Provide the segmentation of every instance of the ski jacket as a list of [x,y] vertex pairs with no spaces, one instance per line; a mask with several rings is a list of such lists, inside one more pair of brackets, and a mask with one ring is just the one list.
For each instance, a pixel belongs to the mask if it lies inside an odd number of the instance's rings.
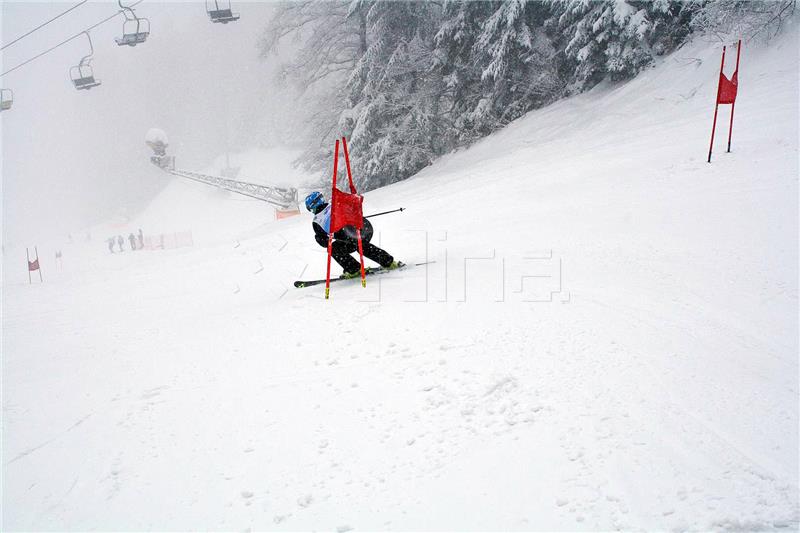
[[[324,204],[315,214],[312,224],[315,234],[315,240],[321,246],[327,248],[328,242],[328,234],[330,227],[330,220],[331,216],[330,204]],[[346,226],[332,235],[335,240],[355,241],[357,240],[355,228],[352,226]],[[361,233],[362,241],[369,242],[373,234],[373,229],[371,223],[364,217]]]

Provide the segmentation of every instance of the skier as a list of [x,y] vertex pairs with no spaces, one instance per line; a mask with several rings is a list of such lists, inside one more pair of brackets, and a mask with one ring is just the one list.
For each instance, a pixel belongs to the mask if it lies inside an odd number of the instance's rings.
[[107,240],[108,245],[109,249],[112,254],[114,253],[115,238],[113,236],[108,239]]
[[[358,250],[358,246],[355,228],[351,226],[346,226],[333,235],[332,251],[331,255],[344,270],[343,278],[353,278],[360,275],[360,262],[351,255]],[[305,198],[305,206],[314,216],[312,226],[315,233],[315,240],[321,246],[327,249],[331,214],[329,205],[321,193],[314,191]],[[369,242],[373,234],[373,229],[370,222],[364,217],[361,231],[363,255],[387,269],[394,269],[400,266],[389,253],[374,245]]]
[[138,229],[138,234],[137,239],[138,237],[139,248],[142,249],[144,248],[143,236],[143,232],[141,228]]
[[124,237],[123,239],[122,235],[118,235],[117,240],[117,242],[119,246],[120,252],[123,252],[124,250],[123,246],[124,244]]
[[128,237],[129,243],[130,241],[130,246],[132,251],[137,250],[137,245],[136,238],[133,233],[130,233]]

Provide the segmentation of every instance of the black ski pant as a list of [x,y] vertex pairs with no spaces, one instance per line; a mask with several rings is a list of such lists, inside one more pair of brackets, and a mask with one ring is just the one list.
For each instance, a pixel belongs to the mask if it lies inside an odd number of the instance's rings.
[[[358,245],[357,241],[345,240],[335,240],[332,244],[332,256],[347,274],[354,274],[360,272],[360,263],[358,259],[354,258],[351,254],[358,251]],[[377,263],[383,267],[389,267],[393,261],[393,257],[387,252],[371,243],[362,241],[363,256]]]

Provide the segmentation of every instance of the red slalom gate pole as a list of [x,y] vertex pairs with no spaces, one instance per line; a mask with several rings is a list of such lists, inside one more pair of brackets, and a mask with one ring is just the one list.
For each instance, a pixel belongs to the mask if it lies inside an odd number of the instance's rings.
[[360,263],[361,277],[362,287],[366,287],[365,273],[365,269],[364,262],[362,241],[360,229],[356,230],[358,245],[358,249],[360,257]]
[[335,213],[334,198],[334,191],[336,188],[338,165],[339,141],[337,138],[335,146],[335,153],[332,184],[331,199],[331,217],[329,221],[328,236],[327,267],[326,278],[325,299],[329,299],[330,287],[330,273],[332,249],[333,233],[329,230],[333,223],[333,214]]
[[36,260],[37,265],[38,267],[37,269],[39,273],[40,277],[40,282],[43,282],[42,274],[41,265],[39,261],[38,250],[38,246],[35,246]]
[[[729,133],[727,148],[727,152],[730,153],[731,149],[732,128],[733,124],[734,115],[735,107],[735,97],[732,103],[730,120]],[[737,85],[738,83],[738,74],[740,57],[741,45],[741,38],[737,44],[737,56],[735,72],[737,77]]]
[[330,283],[331,255],[332,255],[332,244],[333,238],[332,234],[329,234],[327,250],[327,264],[326,277],[325,300],[329,299]]
[[353,184],[350,164],[349,159],[349,154],[345,136],[342,137],[343,149],[345,157],[346,167],[348,175],[348,179],[351,193],[356,193],[355,188]]
[[717,118],[718,112],[719,101],[721,86],[721,78],[723,71],[725,56],[726,48],[727,47],[723,46],[723,51],[720,69],[720,76],[718,79],[718,89],[715,102],[715,111],[714,115],[712,128],[711,139],[708,156],[707,162],[710,163],[712,154],[714,137]]

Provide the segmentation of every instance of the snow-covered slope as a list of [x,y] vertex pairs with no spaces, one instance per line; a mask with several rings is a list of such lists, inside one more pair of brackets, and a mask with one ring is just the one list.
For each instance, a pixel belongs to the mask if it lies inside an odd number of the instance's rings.
[[3,529],[564,529],[797,529],[798,519],[798,41],[793,30],[768,49],[744,48],[732,154],[725,154],[722,125],[713,164],[705,162],[719,56],[718,47],[701,42],[688,45],[630,83],[605,87],[534,112],[471,148],[446,157],[410,180],[367,194],[367,211],[406,206],[407,213],[374,219],[382,245],[404,261],[436,263],[370,279],[366,290],[357,283],[336,283],[327,302],[320,287],[296,290],[290,282],[324,274],[324,250],[313,242],[308,216],[270,223],[207,246],[168,251],[91,256],[91,266],[74,267],[65,253],[63,273],[50,275],[42,286],[5,276],[3,326]]

